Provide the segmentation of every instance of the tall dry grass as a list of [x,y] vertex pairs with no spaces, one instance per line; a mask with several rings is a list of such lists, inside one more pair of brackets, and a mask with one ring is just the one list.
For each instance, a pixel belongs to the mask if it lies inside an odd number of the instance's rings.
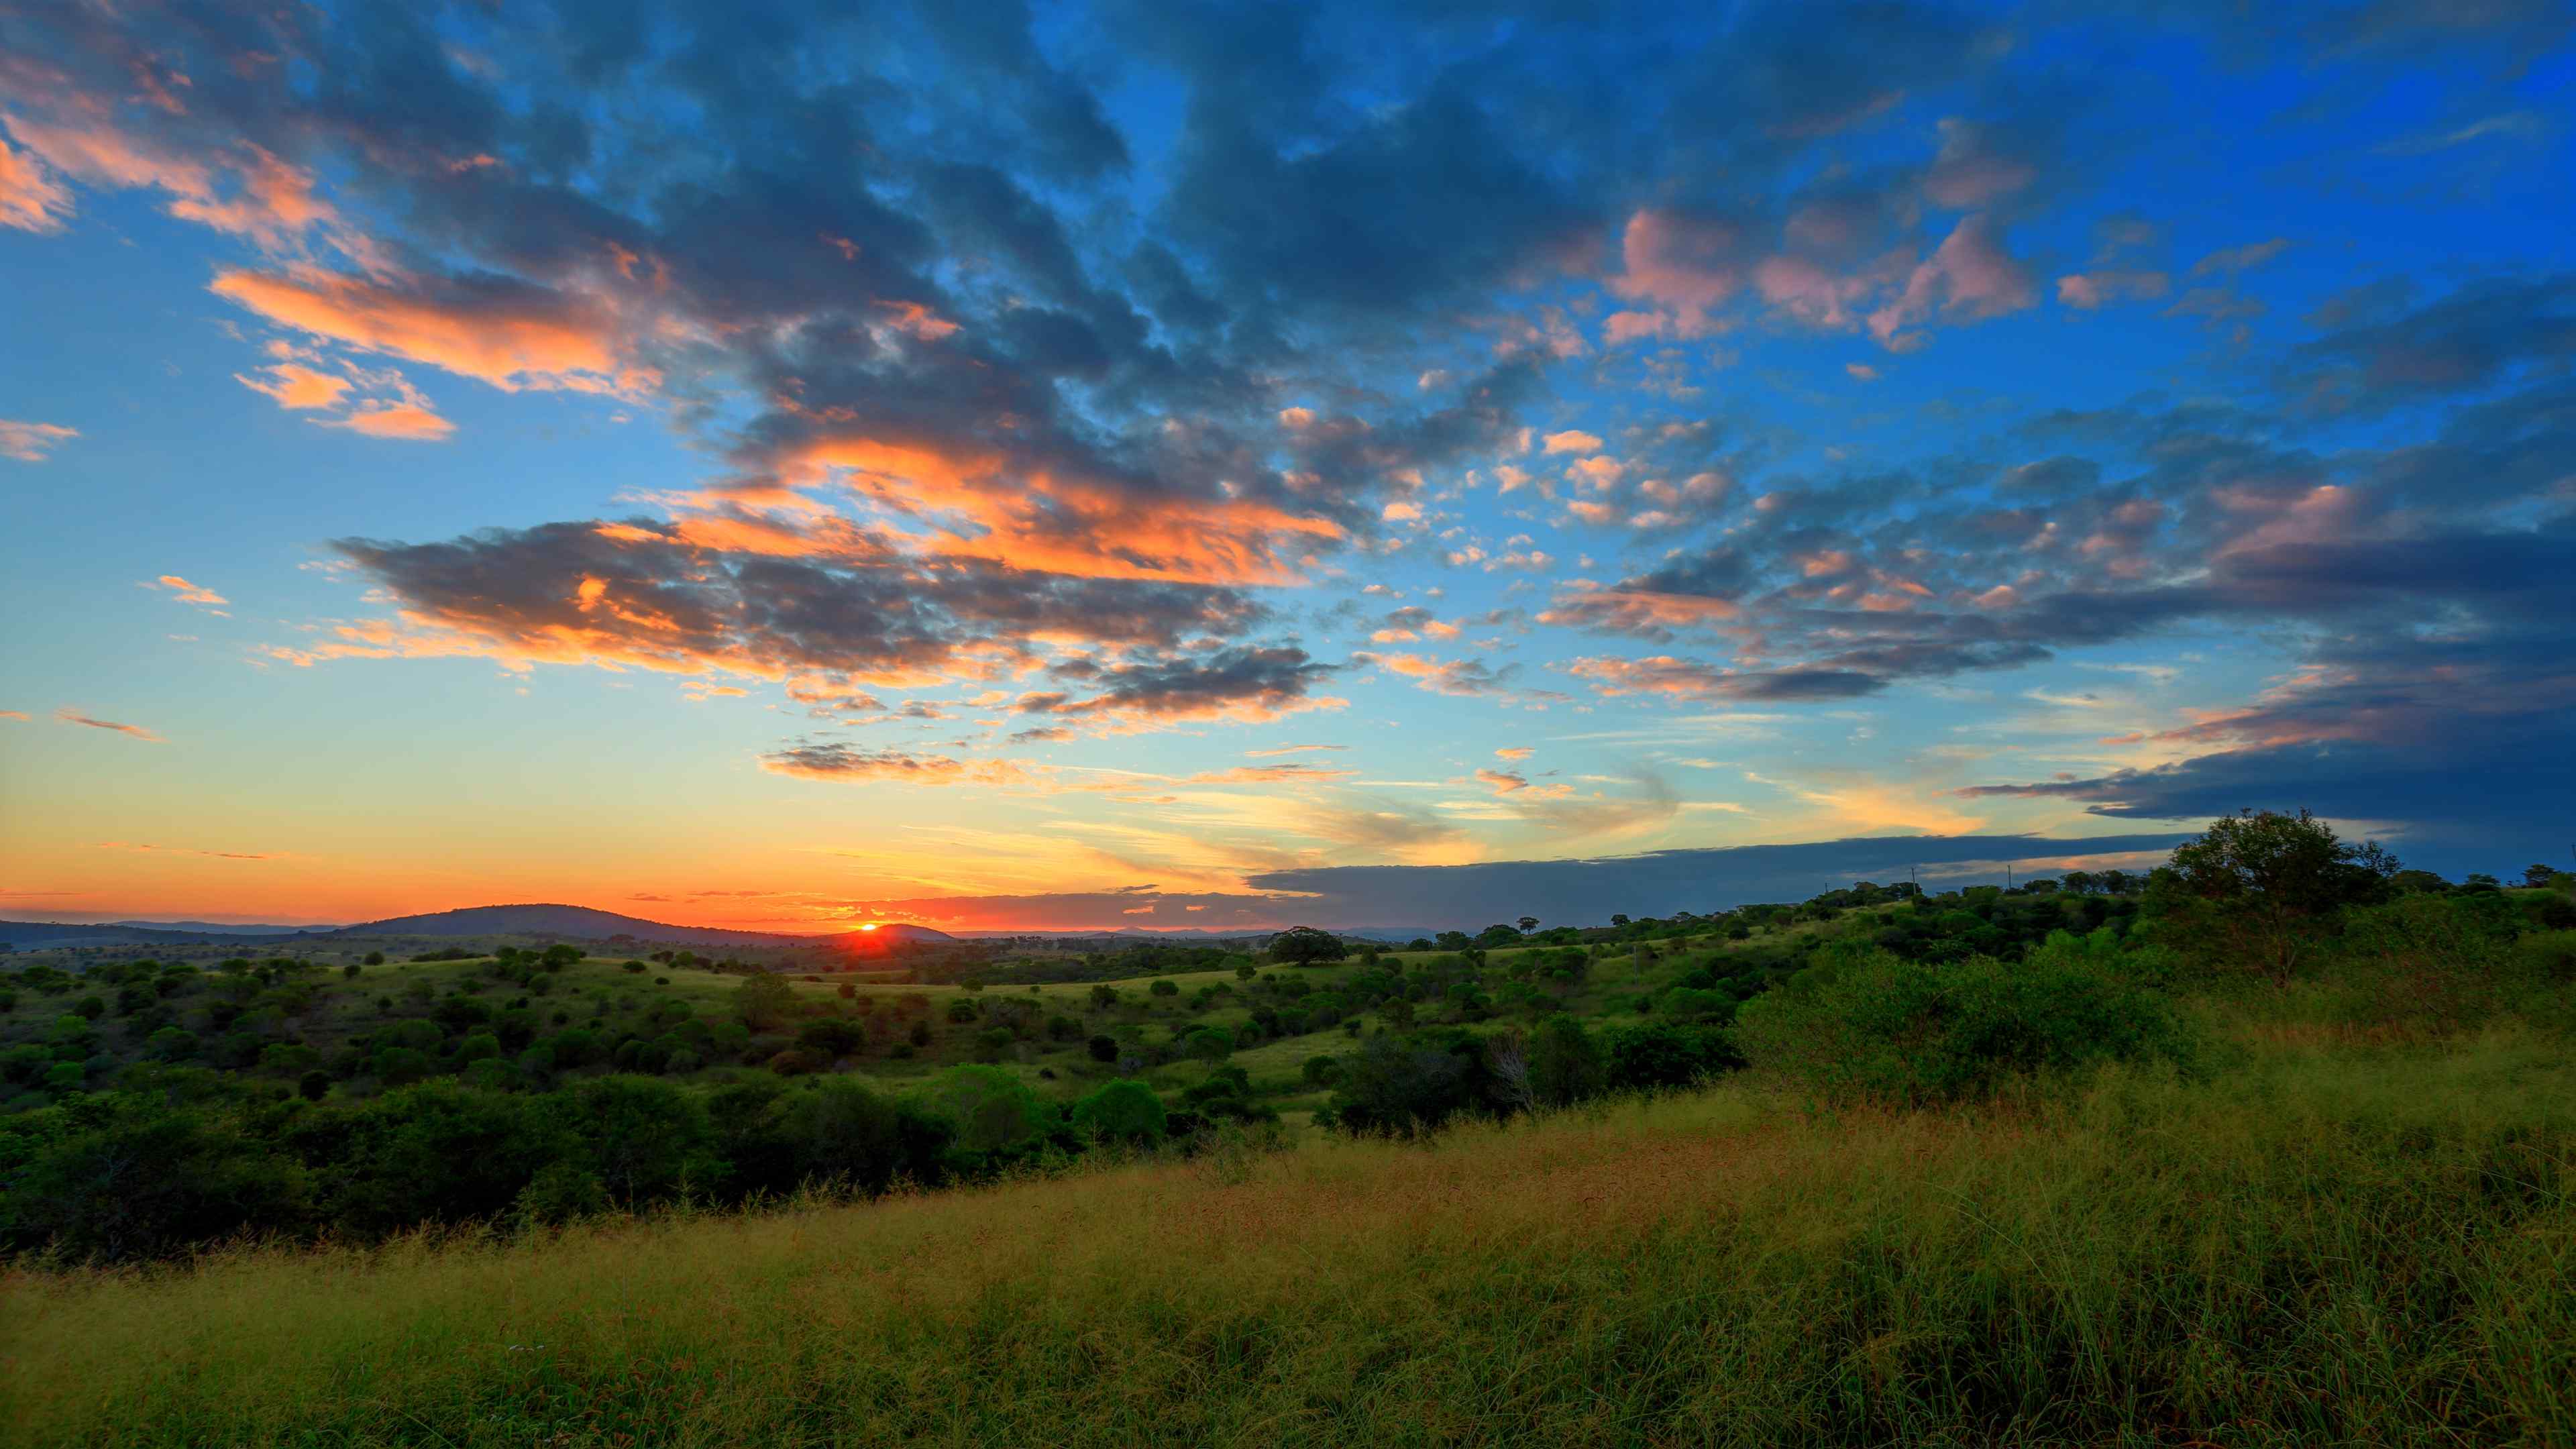
[[2576,1444],[2576,1073],[2556,1041],[2503,1029],[2437,1047],[2269,1040],[2197,1085],[2141,1068],[1955,1113],[1812,1115],[1746,1088],[1454,1133],[1427,1147],[1325,1140],[1273,1157],[1140,1167],[874,1205],[606,1225],[516,1243],[406,1243],[374,1252],[236,1251],[178,1272],[12,1276],[0,1301],[0,1439],[25,1444],[1213,1444]]

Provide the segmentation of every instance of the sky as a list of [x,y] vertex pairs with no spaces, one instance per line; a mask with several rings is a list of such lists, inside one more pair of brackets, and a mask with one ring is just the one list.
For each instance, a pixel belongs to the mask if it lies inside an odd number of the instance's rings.
[[2570,10],[2553,0],[1947,5],[1018,4],[0,4],[0,916],[323,922],[509,901],[564,901],[690,924],[808,932],[899,919],[955,929],[1443,925],[1703,910],[1913,872],[1928,885],[2158,860],[2176,837],[2238,808],[2308,809],[2446,875],[2567,861],[2576,828],[2576,278]]

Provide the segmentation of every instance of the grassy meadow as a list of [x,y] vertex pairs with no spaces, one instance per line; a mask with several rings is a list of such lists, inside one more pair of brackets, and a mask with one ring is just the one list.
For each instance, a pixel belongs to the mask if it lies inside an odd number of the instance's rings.
[[232,1248],[178,1267],[60,1273],[17,1267],[0,1287],[0,1443],[109,1445],[1546,1444],[2576,1444],[2576,1070],[2560,1038],[2505,1021],[2447,1036],[2343,1027],[2293,994],[2249,1013],[2226,1001],[2191,1003],[2214,1038],[2204,1069],[2118,1065],[2069,1083],[2040,1078],[1974,1107],[1823,1110],[1753,1073],[1704,1092],[1462,1126],[1421,1144],[1306,1134],[1292,1150],[1122,1162],[1096,1153],[1062,1174],[864,1204],[807,1201],[753,1214],[674,1212],[515,1237],[413,1236],[368,1249]]

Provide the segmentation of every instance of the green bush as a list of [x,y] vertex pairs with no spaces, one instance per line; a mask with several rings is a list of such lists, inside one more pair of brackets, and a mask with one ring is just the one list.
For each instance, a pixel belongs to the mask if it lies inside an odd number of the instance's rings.
[[1162,1101],[1145,1082],[1123,1078],[1106,1084],[1074,1104],[1072,1119],[1077,1128],[1105,1140],[1147,1144],[1160,1141],[1167,1131],[1167,1115]]
[[1045,1111],[1029,1087],[1008,1071],[987,1064],[953,1067],[936,1079],[925,1094],[924,1105],[932,1114],[945,1118],[956,1127],[956,1145],[967,1152],[994,1154],[1012,1152],[1030,1145],[1044,1131]]
[[1958,1101],[1988,1094],[2008,1078],[2117,1060],[2189,1057],[2188,1035],[2166,1001],[2107,970],[2077,939],[2060,935],[2017,965],[1979,956],[1944,965],[1907,961],[1877,950],[1844,953],[1801,972],[1780,988],[1743,1005],[1736,1018],[1735,1041],[1749,1061],[1833,1100],[1867,1100],[1906,1105]]

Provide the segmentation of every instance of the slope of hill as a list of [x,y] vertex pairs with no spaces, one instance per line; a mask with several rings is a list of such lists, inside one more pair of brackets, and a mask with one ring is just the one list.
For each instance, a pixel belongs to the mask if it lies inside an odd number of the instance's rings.
[[[677,926],[596,909],[560,904],[512,904],[468,908],[360,923],[331,934],[344,937],[394,935],[457,937],[514,934],[545,934],[596,940],[623,935],[643,940],[705,945],[807,943],[842,933],[802,934]],[[918,925],[886,924],[871,933],[880,939],[913,940],[950,940],[947,934]]]
[[721,1218],[695,1214],[397,1250],[226,1251],[169,1274],[27,1275],[0,1324],[13,1401],[0,1444],[981,1444],[1612,1445],[2576,1443],[2565,1252],[2576,1074],[2552,1042],[2516,1033],[2422,1048],[2250,1039],[2229,1075],[2205,1084],[2133,1069],[2001,1112],[1811,1114],[1749,1086],[1459,1131],[1430,1144],[1319,1138],[1294,1151],[1141,1161],[959,1193]]

